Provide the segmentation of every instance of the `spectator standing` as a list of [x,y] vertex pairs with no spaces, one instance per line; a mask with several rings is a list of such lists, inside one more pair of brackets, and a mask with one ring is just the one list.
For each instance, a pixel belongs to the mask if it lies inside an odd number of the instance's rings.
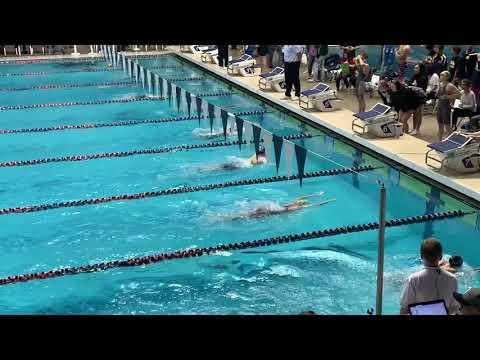
[[471,81],[467,79],[463,79],[461,85],[462,89],[460,97],[460,103],[459,108],[454,108],[452,116],[452,125],[454,129],[456,129],[457,121],[458,117],[467,117],[471,118],[475,114],[477,107],[476,98],[475,94],[471,89]]
[[428,82],[426,91],[428,100],[429,99],[436,99],[440,84],[440,79],[436,69],[438,67],[432,64],[427,65]]
[[418,135],[420,132],[420,128],[422,123],[423,117],[423,112],[424,106],[426,102],[426,94],[424,89],[420,87],[414,86],[409,86],[408,88],[413,94],[415,98],[413,101],[418,104],[417,108],[413,111],[413,130],[408,134],[412,135]]
[[267,64],[268,46],[266,45],[259,45],[257,48],[257,59],[260,65],[261,71],[261,73],[265,72],[266,68],[267,69],[268,64]]
[[312,79],[312,72],[314,63],[317,55],[318,49],[317,45],[307,45],[307,69],[304,73],[308,74],[307,75],[307,81],[311,79]]
[[369,65],[367,62],[368,56],[366,52],[362,50],[362,53],[355,59],[355,63],[357,71],[356,78],[356,82],[355,86],[356,94],[359,106],[358,112],[364,112],[366,109],[365,96],[365,92],[366,88],[365,81],[369,74]]
[[328,45],[319,45],[316,60],[316,65],[317,69],[315,72],[315,78],[320,81],[324,81],[325,77],[324,64],[325,66],[325,60],[328,55]]
[[441,71],[443,71],[447,69],[447,59],[444,53],[444,46],[442,45],[438,45],[434,47],[435,55],[433,56],[432,63],[435,64],[440,64],[441,68],[440,72]]
[[275,45],[273,50],[272,61],[272,66],[273,68],[278,67],[282,67],[284,66],[283,61],[283,55],[281,46]]
[[358,48],[358,46],[356,45],[340,45],[340,47],[343,51],[343,60],[348,60],[349,63],[353,61],[356,56],[356,51]]
[[426,69],[425,64],[421,63],[419,63],[415,65],[414,70],[414,74],[412,78],[409,83],[409,85],[414,86],[421,88],[425,91],[427,90],[428,82],[428,77]]
[[400,45],[396,53],[396,57],[399,64],[399,80],[404,81],[407,65],[408,57],[411,53],[411,49],[410,45]]
[[228,56],[229,46],[227,45],[217,45],[218,49],[218,54],[219,66],[223,68],[228,66],[228,60],[229,54]]
[[466,78],[472,80],[472,78],[476,65],[477,61],[477,57],[475,53],[473,51],[473,47],[470,46],[465,53],[466,73]]
[[460,98],[460,93],[458,89],[449,81],[450,77],[450,73],[447,71],[442,71],[440,74],[440,85],[439,90],[437,94],[438,98],[437,107],[437,120],[439,129],[437,134],[440,142],[443,138],[444,133],[445,131],[447,136],[453,132],[451,125],[451,114],[452,106],[456,98]]
[[465,57],[461,55],[461,47],[453,47],[452,49],[454,54],[449,64],[449,70],[452,81],[456,87],[463,79],[467,78],[466,69]]
[[476,99],[477,104],[480,103],[480,53],[478,54],[471,54],[470,56],[473,60],[474,58],[475,65],[473,68],[471,77],[472,85],[472,91],[475,93]]
[[336,80],[336,87],[338,92],[340,89],[340,82],[343,81],[346,88],[349,89],[350,85],[354,86],[355,84],[355,64],[353,58],[350,62],[347,58],[345,58],[340,66],[340,73],[337,75]]
[[439,300],[444,300],[450,315],[455,313],[459,310],[459,305],[455,299],[453,294],[457,291],[458,285],[456,277],[452,274],[440,268],[439,263],[442,258],[443,252],[442,247],[439,241],[433,238],[430,238],[423,241],[421,245],[420,252],[424,267],[423,269],[409,276],[402,292],[400,302],[400,314],[409,314],[408,306],[415,303]]
[[300,84],[299,73],[301,60],[304,50],[304,46],[300,45],[284,45],[282,50],[284,57],[285,69],[285,73],[286,91],[283,100],[292,100],[291,92],[293,86],[295,90],[295,96],[298,97],[300,96]]

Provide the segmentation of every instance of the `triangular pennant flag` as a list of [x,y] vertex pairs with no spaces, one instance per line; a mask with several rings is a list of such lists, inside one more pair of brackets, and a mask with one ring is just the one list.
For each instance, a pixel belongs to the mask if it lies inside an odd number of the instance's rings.
[[199,125],[200,125],[200,121],[202,113],[202,99],[200,97],[196,96],[195,95],[196,102],[196,106],[198,118]]
[[134,63],[134,70],[135,80],[138,85],[139,79],[139,74],[138,63]]
[[160,80],[158,75],[157,74],[153,74],[154,82],[154,95],[159,95],[159,88]]
[[153,76],[150,70],[147,70],[147,81],[148,93],[154,95],[153,80]]
[[249,146],[253,141],[253,136],[252,123],[251,123],[248,121],[244,120],[244,135],[247,146]]
[[176,98],[177,108],[177,112],[180,112],[181,96],[181,89],[177,87],[176,92]]
[[244,120],[237,116],[236,115],[235,120],[237,129],[237,133],[239,145],[239,149],[241,150],[241,147],[243,134]]
[[159,93],[161,98],[164,98],[164,95],[166,87],[165,79],[161,78],[157,75],[159,79]]
[[213,126],[215,115],[215,109],[214,105],[209,103],[208,106],[208,116],[210,123],[211,134],[213,131]]
[[269,162],[272,162],[273,156],[273,145],[272,134],[269,132],[265,130],[262,131],[264,141],[264,145],[267,159]]
[[307,152],[306,148],[303,147],[296,144],[295,145],[295,151],[297,163],[298,173],[300,182],[300,186],[302,186],[304,171],[306,156]]
[[292,175],[292,168],[293,154],[295,150],[294,148],[294,144],[291,142],[287,140],[284,140],[285,152],[286,161],[287,175],[290,176]]
[[258,153],[260,149],[259,147],[260,143],[260,140],[261,128],[254,124],[252,124],[253,134],[253,138],[257,160],[258,160]]
[[223,130],[225,140],[226,142],[226,138],[227,132],[226,132],[228,121],[228,112],[223,109],[221,109],[221,115]]
[[145,88],[145,84],[144,67],[140,65],[139,66],[139,77],[141,84],[142,88]]
[[167,93],[168,101],[169,105],[171,105],[172,89],[172,84],[171,82],[167,80]]
[[277,173],[278,174],[281,157],[283,142],[283,137],[272,134],[272,138],[274,147],[275,158]]
[[147,70],[144,66],[143,69],[143,87],[146,88],[147,88],[148,75]]
[[186,101],[187,107],[188,115],[190,118],[191,114],[191,96],[190,92],[186,91],[185,92]]

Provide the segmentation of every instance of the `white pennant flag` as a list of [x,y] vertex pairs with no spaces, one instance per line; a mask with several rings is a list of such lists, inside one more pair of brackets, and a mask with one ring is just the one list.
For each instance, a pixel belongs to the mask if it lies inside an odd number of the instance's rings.
[[253,143],[253,132],[252,123],[251,123],[248,121],[244,120],[244,127],[243,138],[246,142],[247,147],[248,146],[251,146]]
[[188,111],[187,106],[186,96],[186,92],[182,87],[181,92],[181,104],[180,109],[181,111],[186,113]]
[[172,105],[176,110],[176,95],[177,89],[176,85],[172,82]]
[[287,140],[284,140],[283,146],[285,151],[287,174],[288,176],[292,175],[292,171],[293,155],[295,151],[295,148],[293,143]]
[[204,122],[204,126],[205,126],[209,129],[210,124],[209,122],[208,113],[209,115],[208,108],[208,102],[204,99],[202,97],[201,105],[202,103],[202,113],[203,117],[206,121]]
[[262,129],[264,143],[263,144],[266,152],[266,156],[269,163],[274,163],[275,165],[275,157],[273,145],[273,138],[271,133],[263,129],[263,131]]
[[164,77],[162,80],[163,84],[163,96],[166,98],[168,95],[168,86],[167,81]]
[[222,129],[223,131],[223,126],[221,118],[221,108],[217,106],[214,106],[214,112],[215,116],[214,123],[214,128]]
[[158,96],[159,94],[159,76],[156,74],[154,74],[154,82],[155,92]]
[[230,113],[228,113],[227,128],[230,131],[231,135],[235,135],[236,133],[235,128],[236,124],[234,115]]

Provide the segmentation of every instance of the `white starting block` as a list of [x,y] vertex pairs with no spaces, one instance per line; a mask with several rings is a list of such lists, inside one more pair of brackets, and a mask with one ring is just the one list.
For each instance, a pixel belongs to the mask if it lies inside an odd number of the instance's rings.
[[217,46],[213,46],[201,52],[201,61],[203,62],[210,63],[214,63],[218,64],[218,48]]
[[397,137],[403,135],[403,124],[397,121],[397,113],[390,111],[391,107],[377,102],[369,111],[353,114],[354,118],[352,121],[352,130],[358,134],[363,134],[368,133],[378,137],[386,138],[387,137]]
[[441,142],[434,143],[427,145],[430,149],[426,152],[425,161],[426,165],[438,170],[441,170],[445,167],[461,173],[472,173],[480,170],[480,141],[472,137],[462,134],[458,132],[454,132]]
[[205,51],[212,46],[206,45],[181,45],[180,47],[180,51],[184,52],[193,53],[199,53],[203,51]]
[[227,68],[227,72],[231,75],[238,74],[242,76],[251,76],[255,75],[255,69],[256,61],[251,55],[245,54],[239,58],[234,60],[229,61]]
[[285,79],[284,68],[280,67],[275,67],[272,71],[259,75],[260,77],[258,85],[260,89],[265,90],[269,88],[278,92],[283,92],[286,86]]
[[341,99],[338,98],[335,90],[330,89],[328,85],[323,83],[319,83],[319,84],[312,88],[308,90],[301,92],[299,99],[299,105],[301,109],[308,110],[314,108],[318,110],[323,112],[332,111],[336,110],[340,108]]

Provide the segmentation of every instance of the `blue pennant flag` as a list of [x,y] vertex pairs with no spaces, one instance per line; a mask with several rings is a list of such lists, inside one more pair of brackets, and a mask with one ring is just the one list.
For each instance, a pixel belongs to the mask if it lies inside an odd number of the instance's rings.
[[304,171],[306,156],[307,152],[306,148],[303,147],[296,144],[295,145],[295,151],[297,163],[298,173],[300,182],[300,186],[302,186],[303,179],[304,175]]

